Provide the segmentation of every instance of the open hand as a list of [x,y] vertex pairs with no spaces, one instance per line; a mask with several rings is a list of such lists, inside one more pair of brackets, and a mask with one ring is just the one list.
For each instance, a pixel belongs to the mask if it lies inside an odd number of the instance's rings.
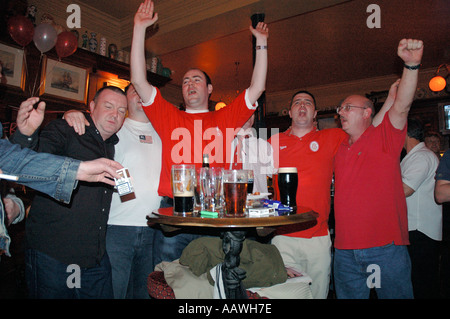
[[259,22],[256,26],[256,28],[254,28],[251,26],[250,25],[250,30],[255,37],[256,38],[262,39],[266,39],[267,40],[269,32],[269,30],[267,26],[268,25],[263,22]]
[[141,3],[137,12],[135,15],[134,19],[134,23],[135,25],[139,25],[143,27],[148,27],[154,24],[158,19],[158,14],[154,12],[154,5],[153,1],[147,0],[144,1],[146,2]]
[[35,110],[34,105],[39,101],[39,97],[32,97],[21,103],[17,116],[16,120],[17,126],[19,130],[23,135],[30,136],[37,130],[42,123],[44,118],[46,104],[43,101],[39,103]]
[[87,120],[82,112],[77,110],[69,110],[64,113],[63,119],[67,122],[69,126],[73,127],[73,128],[77,134],[82,135],[85,133],[85,126],[90,126],[90,124],[88,120]]

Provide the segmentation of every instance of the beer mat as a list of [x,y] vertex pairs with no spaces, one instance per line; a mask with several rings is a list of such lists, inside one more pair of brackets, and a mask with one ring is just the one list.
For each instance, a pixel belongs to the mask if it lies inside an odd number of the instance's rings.
[[272,194],[273,193],[261,193],[257,195],[252,194],[248,194],[247,196],[247,200],[261,199],[268,198],[268,196]]

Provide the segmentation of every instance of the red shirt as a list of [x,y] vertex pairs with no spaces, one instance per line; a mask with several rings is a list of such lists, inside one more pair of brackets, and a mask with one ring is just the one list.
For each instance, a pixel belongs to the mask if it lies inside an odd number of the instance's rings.
[[160,196],[173,197],[170,180],[170,172],[173,164],[194,164],[200,168],[202,164],[202,155],[208,152],[211,167],[226,167],[226,160],[231,151],[231,143],[238,130],[250,117],[256,107],[248,107],[245,100],[245,91],[240,94],[231,104],[217,111],[201,113],[188,113],[179,109],[161,97],[160,92],[157,88],[156,96],[153,103],[149,105],[143,105],[143,109],[162,141],[162,165],[158,192]]
[[[338,147],[347,135],[342,129],[333,128],[321,130],[314,129],[309,133],[300,138],[295,135],[291,134],[289,130],[271,137],[269,141],[272,145],[274,150],[274,159],[276,167],[296,167],[298,172],[298,184],[296,200],[297,206],[303,206],[308,207],[319,214],[317,225],[305,230],[299,231],[295,225],[278,228],[277,233],[288,236],[295,237],[310,238],[314,236],[323,236],[328,234],[328,220],[330,209],[330,189],[332,180],[334,165],[334,158],[337,151]],[[278,191],[276,175],[274,175],[273,184],[275,191],[274,197],[278,198]]]
[[393,242],[398,245],[409,245],[406,201],[402,185],[400,162],[400,154],[405,141],[406,127],[401,131],[392,126],[387,113],[379,127],[370,126],[356,142],[350,146],[347,139],[340,147],[336,156],[335,183],[335,200],[334,205],[336,230],[335,247],[339,249],[361,249],[382,246]]

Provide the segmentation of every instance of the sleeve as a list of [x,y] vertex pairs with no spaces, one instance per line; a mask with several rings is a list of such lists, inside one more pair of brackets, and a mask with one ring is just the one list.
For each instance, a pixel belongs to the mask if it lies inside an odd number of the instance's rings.
[[219,123],[223,123],[222,127],[236,129],[242,127],[249,119],[254,112],[258,105],[256,102],[255,105],[251,105],[248,99],[248,90],[245,90],[228,105],[214,113],[217,114],[217,120]]
[[58,155],[62,155],[65,148],[65,144],[67,139],[64,128],[68,124],[63,120],[56,120],[52,121],[38,134],[38,131],[34,132],[32,136],[28,136],[24,135],[17,130],[10,138],[10,141],[14,144],[18,144],[22,147],[25,147],[36,151],[49,153]]
[[27,148],[21,149],[19,145],[15,145],[6,140],[0,140],[0,167],[5,174],[15,175],[19,177],[18,183],[29,187],[49,195],[58,200],[69,203],[74,188],[76,184],[76,178],[78,169],[81,162],[70,158],[66,158],[45,153],[37,153]]
[[416,153],[410,155],[412,155],[402,167],[402,172],[401,170],[402,178],[402,182],[411,188],[416,191],[427,177],[429,169],[429,162],[426,156],[420,152],[416,152]]
[[38,130],[37,130],[30,136],[23,135],[19,130],[17,130],[10,136],[9,141],[14,144],[18,144],[22,147],[31,148],[29,149],[37,150],[37,144],[39,139]]
[[401,130],[394,127],[391,122],[389,117],[389,113],[387,112],[384,117],[382,123],[374,129],[381,129],[382,131],[383,144],[385,149],[383,150],[387,153],[389,153],[396,157],[400,156],[404,143],[406,136],[407,129],[407,125]]
[[174,105],[164,99],[161,94],[159,89],[155,87],[154,93],[147,102],[142,102],[143,109],[145,113],[151,122],[157,133],[161,136],[165,132],[164,127],[170,124],[172,120],[176,118],[173,113],[176,112],[182,112]]
[[12,188],[9,194],[4,197],[7,198],[8,198],[15,202],[18,205],[19,209],[19,214],[13,222],[12,220],[12,224],[16,224],[23,220],[25,215],[25,210],[24,205],[22,200],[14,194],[14,190]]
[[445,180],[450,181],[450,150],[449,148],[444,154],[441,160],[437,169],[435,179],[438,180]]

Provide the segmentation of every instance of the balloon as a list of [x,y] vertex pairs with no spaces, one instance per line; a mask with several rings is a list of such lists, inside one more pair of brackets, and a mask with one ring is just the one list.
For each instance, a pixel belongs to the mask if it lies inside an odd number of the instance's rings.
[[32,23],[29,19],[24,16],[19,15],[12,17],[8,20],[8,31],[13,40],[23,47],[29,44],[33,38],[34,32],[34,27]]
[[55,46],[57,39],[57,33],[55,29],[52,25],[46,23],[42,23],[36,27],[35,30],[33,38],[34,43],[41,53],[47,52]]
[[78,42],[76,35],[69,31],[65,31],[60,33],[57,37],[55,48],[58,56],[61,58],[67,57],[71,55],[77,50]]

